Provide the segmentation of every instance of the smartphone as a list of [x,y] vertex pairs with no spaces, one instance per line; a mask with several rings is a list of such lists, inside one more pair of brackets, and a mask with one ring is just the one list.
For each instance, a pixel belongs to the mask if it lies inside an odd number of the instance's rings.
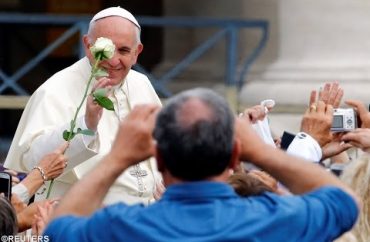
[[0,194],[3,193],[6,198],[10,201],[11,199],[12,180],[12,179],[11,175],[5,172],[0,172]]
[[295,137],[296,136],[288,132],[284,131],[283,135],[281,139],[280,148],[284,150],[287,150],[292,141],[293,141]]

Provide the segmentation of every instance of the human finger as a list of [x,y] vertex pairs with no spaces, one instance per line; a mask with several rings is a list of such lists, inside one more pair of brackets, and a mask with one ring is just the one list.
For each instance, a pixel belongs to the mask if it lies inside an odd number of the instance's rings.
[[331,86],[330,83],[325,83],[323,90],[322,88],[319,95],[319,101],[324,101],[322,102],[327,103],[329,98],[329,94]]
[[246,113],[252,123],[256,123],[259,120],[263,120],[265,117],[267,112],[265,107],[260,105],[258,105],[247,109],[243,112]]
[[312,104],[316,104],[316,99],[317,91],[316,90],[312,90],[310,94],[309,106],[314,105]]
[[342,151],[345,151],[353,147],[354,146],[350,143],[347,143],[343,142],[342,144],[341,142]]
[[258,118],[258,114],[257,114],[256,110],[250,110],[247,112],[249,119],[253,124],[257,122]]
[[332,115],[334,111],[333,108],[333,106],[329,104],[330,105],[326,105],[326,108],[325,113],[328,114]]
[[346,100],[345,102],[346,104],[355,108],[360,117],[368,113],[368,111],[364,104],[360,101],[358,100]]
[[154,130],[155,125],[157,116],[160,110],[160,107],[158,106],[153,109],[152,110],[149,114],[147,118],[148,125],[149,124],[150,124],[150,128]]
[[305,113],[313,112],[316,112],[317,110],[317,105],[315,104],[311,104],[308,110],[306,111],[309,111]]
[[340,103],[344,94],[344,92],[342,88],[339,88],[337,92],[336,96],[333,102],[333,106],[334,108],[338,108],[340,105]]
[[103,77],[101,78],[95,82],[91,90],[91,93],[90,94],[94,93],[97,89],[102,88],[111,87],[111,81],[110,79],[106,77]]
[[341,137],[341,140],[345,142],[354,141],[358,142],[361,138],[361,135],[362,129],[357,129],[355,130],[354,130],[345,134]]
[[20,179],[16,176],[12,176],[12,185],[16,185],[16,184],[20,183]]
[[10,169],[5,169],[4,172],[6,172],[12,176],[17,176],[18,172],[15,171]]
[[344,132],[337,132],[333,133],[333,141],[340,141],[343,136],[343,135],[347,134]]
[[355,147],[361,149],[363,148],[363,145],[361,144],[362,143],[354,140],[350,140],[352,141],[349,141],[345,144],[349,144],[352,146],[350,147]]
[[317,105],[317,112],[324,113],[325,111],[325,106],[326,108],[325,102],[321,101],[319,101]]
[[95,88],[95,89],[107,87],[107,86],[111,85],[111,80],[109,78],[105,77],[101,78],[96,82],[94,86]]
[[339,89],[339,85],[338,82],[334,82],[331,86],[329,93],[328,100],[329,101],[326,103],[331,104],[333,105],[334,102],[337,95],[338,89]]
[[67,142],[64,142],[56,149],[54,151],[55,154],[64,154],[69,145],[69,142],[65,141]]
[[34,215],[34,222],[32,223],[31,230],[32,235],[36,236],[40,235],[38,233],[37,226],[37,224],[36,226],[38,219],[38,217],[35,213]]
[[156,119],[156,115],[157,115],[160,109],[160,106],[156,105],[152,105],[148,107],[148,111],[145,113],[144,114],[144,119],[152,123],[154,123],[155,119]]

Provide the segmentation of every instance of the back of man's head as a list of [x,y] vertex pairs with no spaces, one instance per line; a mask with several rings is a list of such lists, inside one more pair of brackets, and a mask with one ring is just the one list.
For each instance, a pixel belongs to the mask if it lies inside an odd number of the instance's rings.
[[158,115],[156,126],[154,132],[154,136],[157,141],[158,150],[165,166],[172,175],[183,180],[190,181],[195,181],[204,179],[221,174],[228,167],[231,157],[233,148],[234,120],[234,116],[225,99],[214,92],[206,89],[199,88],[183,92],[170,99]]
[[17,233],[17,219],[15,211],[11,204],[5,198],[0,195],[0,235],[16,235]]

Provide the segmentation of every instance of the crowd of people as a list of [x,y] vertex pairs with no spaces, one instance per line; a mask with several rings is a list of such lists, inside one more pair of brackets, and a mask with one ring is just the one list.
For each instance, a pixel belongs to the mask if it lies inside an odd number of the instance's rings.
[[[0,196],[0,235],[15,235],[21,232],[47,236],[48,241],[262,241],[288,242],[349,241],[366,242],[370,237],[369,188],[370,114],[362,102],[353,99],[345,102],[357,112],[359,128],[345,132],[332,132],[333,110],[340,107],[344,91],[337,82],[325,84],[318,94],[315,90],[307,94],[308,107],[302,118],[300,132],[293,135],[285,150],[280,148],[280,139],[270,134],[267,114],[274,108],[265,102],[245,110],[239,115],[234,114],[225,99],[211,90],[200,88],[184,91],[170,98],[163,107],[147,77],[131,69],[143,49],[140,39],[141,27],[133,15],[123,8],[113,7],[102,10],[92,18],[88,32],[83,38],[86,56],[71,66],[55,74],[36,90],[30,99],[24,111],[4,165],[14,177],[11,202]],[[100,36],[111,39],[116,47],[113,57],[98,64],[108,72],[108,77],[98,78],[89,93],[100,88],[108,88],[115,111],[104,110],[90,94],[77,121],[78,128],[92,130],[93,136],[77,135],[71,142],[65,142],[62,135],[80,99],[95,60],[89,49]],[[343,164],[343,171],[340,177],[330,171],[331,162]],[[361,159],[350,159],[346,151],[351,148],[361,150]],[[55,179],[50,198],[45,198],[49,183]],[[18,172],[26,172],[27,176],[22,180],[18,179]]]

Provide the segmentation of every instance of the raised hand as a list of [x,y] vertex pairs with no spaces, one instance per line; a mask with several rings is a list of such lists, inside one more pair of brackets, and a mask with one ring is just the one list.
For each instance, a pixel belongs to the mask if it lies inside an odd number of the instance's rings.
[[366,152],[370,152],[370,129],[366,128],[359,128],[355,130],[347,133],[342,136],[342,141],[347,142],[356,147],[361,149]]
[[40,236],[43,234],[44,230],[50,219],[53,211],[54,211],[55,201],[45,200],[41,202],[43,203],[39,203],[36,205],[36,209],[32,225],[32,234],[36,236]]
[[18,175],[18,172],[14,170],[8,169],[3,170],[12,176],[12,186],[16,185],[16,184],[20,183],[20,180],[17,175]]
[[[103,109],[94,99],[92,95],[89,95],[86,102],[85,122],[88,129],[95,131],[97,130],[97,127],[100,120],[102,116],[103,110]],[[111,81],[109,78],[103,77],[98,80],[92,89],[92,93],[93,92],[97,89],[102,88],[110,88],[111,86]]]
[[370,128],[370,114],[368,110],[362,102],[358,100],[348,100],[344,102],[346,103],[346,104],[352,107],[356,110],[358,117],[358,123],[361,128]]
[[235,137],[238,142],[240,142],[241,147],[239,159],[243,161],[252,160],[261,155],[264,151],[264,147],[267,146],[258,135],[253,128],[249,116],[243,116],[236,118],[235,123]]
[[42,160],[38,163],[38,166],[42,168],[45,173],[46,178],[49,180],[53,179],[59,176],[63,173],[64,169],[67,165],[67,159],[65,155],[64,157],[64,153],[68,146],[68,142],[65,142],[53,152],[44,156]]
[[113,161],[120,162],[126,162],[128,166],[132,165],[148,158],[154,155],[155,143],[152,134],[154,129],[156,116],[160,107],[152,104],[145,105],[137,105],[121,123],[115,140],[109,155],[114,157]]
[[323,101],[319,101],[316,106],[315,104],[311,104],[304,115],[301,124],[301,131],[306,133],[313,137],[320,145],[322,147],[328,143],[332,140],[332,134],[330,130],[332,124],[333,116],[333,109],[332,105],[326,105]]
[[344,133],[335,133],[334,132],[332,141],[328,143],[324,146],[322,148],[322,160],[338,155],[344,151],[345,151],[352,147],[353,146],[349,143],[344,143],[342,140],[342,135],[343,137]]
[[249,117],[249,119],[253,124],[257,122],[258,120],[262,121],[266,116],[267,112],[265,107],[261,105],[257,105],[250,108],[245,109],[243,113],[241,113],[241,115]]
[[319,94],[318,101],[323,101],[325,104],[332,105],[334,109],[339,107],[344,93],[342,87],[341,89],[338,82],[334,82],[332,83],[325,83],[324,88],[319,91]]

